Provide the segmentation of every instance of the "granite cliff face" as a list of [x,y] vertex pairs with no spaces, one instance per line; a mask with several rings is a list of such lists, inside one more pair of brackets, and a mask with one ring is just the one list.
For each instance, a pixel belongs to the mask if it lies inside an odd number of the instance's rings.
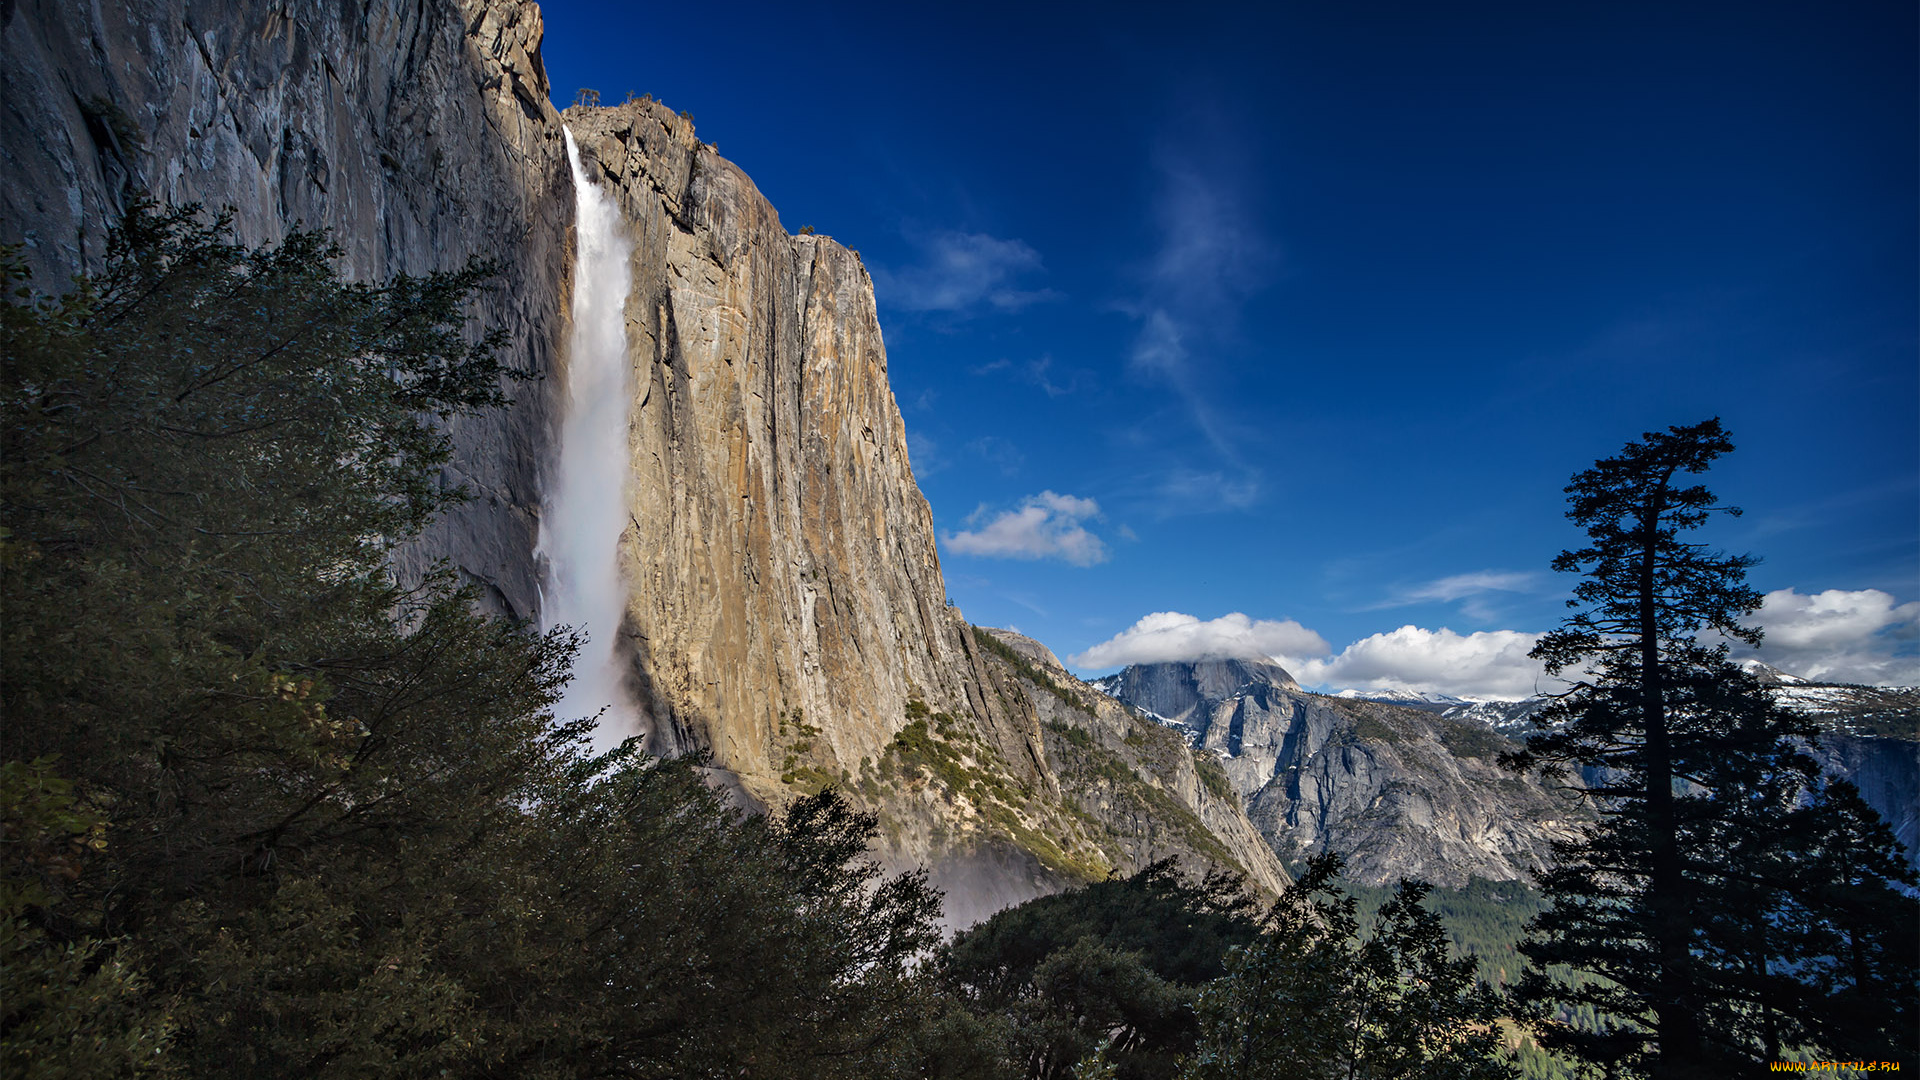
[[[1256,889],[1276,891],[1285,875],[1234,800],[1207,794],[1184,747],[1088,692],[1085,708],[1064,710],[998,638],[975,632],[945,600],[930,511],[912,478],[901,417],[891,393],[870,279],[857,255],[827,237],[789,235],[751,180],[698,139],[690,123],[662,105],[643,99],[612,108],[576,107],[565,113],[590,179],[614,192],[633,232],[632,291],[625,308],[634,397],[629,429],[630,514],[620,553],[631,592],[620,642],[644,723],[659,750],[709,747],[749,796],[768,805],[835,782],[884,815],[888,857],[900,865],[933,864],[958,922],[1061,884],[1172,857],[1197,874],[1219,867],[1247,874]],[[1090,750],[1107,774],[1103,790],[1082,784],[1087,747],[1063,751],[1067,728],[1121,744],[1125,751]],[[1128,724],[1168,743],[1157,756],[1138,753]],[[1048,654],[1046,672],[1079,687]]]
[[[22,243],[38,288],[57,290],[70,274],[99,266],[106,232],[138,190],[167,203],[231,207],[237,237],[250,245],[276,239],[297,224],[331,229],[349,274],[368,281],[459,267],[475,256],[497,259],[502,274],[480,300],[476,322],[506,330],[513,363],[541,374],[552,370],[560,338],[572,200],[561,134],[539,55],[541,12],[527,0],[366,0],[360,3],[232,3],[225,0],[121,0],[103,5],[23,0],[0,5],[0,242]],[[437,525],[408,564],[447,556],[504,612],[531,616],[538,602],[531,553],[549,414],[539,384],[526,384],[515,409],[459,421],[449,484],[465,483],[477,497]]]
[[634,392],[627,441],[630,501],[620,553],[629,593],[618,646],[656,750],[710,749],[723,776],[766,806],[838,782],[884,816],[884,858],[898,866],[932,865],[958,922],[1066,883],[1172,856],[1196,871],[1234,867],[1270,891],[1284,877],[1234,801],[1210,790],[1183,746],[1146,750],[1124,714],[1096,704],[1062,713],[1036,696],[1022,669],[946,605],[929,510],[912,477],[867,273],[856,254],[824,237],[790,236],[749,179],[697,138],[689,121],[650,101],[556,112],[540,57],[541,13],[527,0],[293,0],[287,3],[138,0],[101,6],[15,0],[0,9],[0,242],[22,242],[43,291],[101,262],[106,227],[143,191],[164,202],[230,207],[242,243],[269,242],[297,225],[331,228],[350,276],[370,280],[462,267],[473,256],[496,259],[501,275],[479,302],[474,325],[506,330],[509,362],[542,378],[518,387],[513,408],[458,423],[447,480],[476,496],[403,557],[402,573],[448,557],[501,613],[537,616],[542,572],[533,556],[566,365],[574,204],[562,123],[574,131],[586,172],[619,200],[633,243],[625,316]]
[[1094,685],[1184,733],[1195,748],[1217,754],[1227,776],[1246,801],[1248,816],[1278,853],[1292,860],[1329,849],[1347,856],[1349,875],[1366,884],[1388,884],[1401,877],[1418,877],[1443,886],[1462,886],[1472,877],[1511,881],[1544,864],[1552,839],[1567,837],[1581,812],[1572,801],[1498,767],[1495,757],[1512,744],[1479,724],[1397,705],[1305,693],[1279,666],[1253,660],[1135,665]]
[[1273,851],[1246,813],[1241,797],[1212,753],[1189,747],[1179,735],[1072,676],[1046,645],[1006,629],[984,631],[1015,655],[989,646],[1002,660],[1011,684],[1041,721],[1047,763],[1069,805],[1095,824],[1116,864],[1134,866],[1169,857],[1199,873],[1209,862],[1243,872],[1255,889],[1274,894],[1290,880]]
[[[877,756],[903,724],[907,702],[917,697],[938,711],[984,715],[961,618],[946,606],[929,511],[908,465],[904,427],[891,393],[870,279],[856,255],[826,237],[788,236],[773,208],[741,171],[696,139],[690,123],[655,102],[634,102],[615,108],[574,108],[566,114],[588,175],[614,191],[633,231],[633,289],[626,310],[634,393],[629,442],[632,502],[622,554],[631,596],[621,639],[631,655],[636,694],[663,748],[709,746],[757,797],[772,798],[782,770],[778,734],[784,718],[831,719],[814,743],[811,765],[835,773]],[[1032,757],[1029,738],[995,729],[996,743],[1014,760]]]

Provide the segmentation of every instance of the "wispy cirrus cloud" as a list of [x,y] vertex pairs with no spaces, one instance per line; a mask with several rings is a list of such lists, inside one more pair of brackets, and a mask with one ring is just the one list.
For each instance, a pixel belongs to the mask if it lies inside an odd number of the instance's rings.
[[991,514],[984,504],[968,517],[966,530],[941,536],[941,541],[949,552],[984,557],[1028,560],[1057,559],[1078,566],[1089,566],[1105,561],[1109,555],[1105,542],[1085,527],[1085,522],[1101,518],[1097,501],[1048,491],[1025,498],[1019,508]]
[[1234,169],[1220,162],[1229,155],[1213,140],[1203,140],[1197,152],[1192,141],[1160,154],[1160,184],[1152,206],[1160,237],[1157,248],[1141,270],[1137,297],[1119,307],[1140,323],[1128,355],[1128,368],[1138,376],[1168,386],[1216,459],[1214,470],[1231,474],[1230,487],[1258,495],[1263,472],[1246,458],[1241,437],[1207,388],[1204,373],[1210,355],[1233,339],[1241,307],[1265,284],[1274,255]]
[[967,450],[997,468],[1004,475],[1013,475],[1021,469],[1025,462],[1025,455],[1017,446],[1008,440],[995,436],[987,435],[970,440],[966,445]]
[[1053,359],[1049,354],[1018,364],[1004,357],[969,369],[974,376],[985,376],[1005,373],[1013,378],[1036,387],[1050,398],[1056,398],[1073,393],[1079,388],[1083,372],[1072,372],[1063,376],[1054,370]]
[[923,477],[931,475],[943,469],[947,463],[936,441],[914,429],[910,428],[906,432],[909,460],[916,476]]
[[1021,287],[1022,280],[1045,272],[1040,254],[1023,240],[999,238],[983,233],[938,231],[913,238],[921,256],[916,264],[895,270],[876,266],[872,271],[878,295],[883,302],[907,311],[964,314],[986,309],[1014,311],[1059,295],[1050,289]]
[[1460,603],[1462,612],[1476,619],[1492,619],[1498,614],[1491,600],[1499,594],[1525,594],[1539,591],[1547,577],[1543,574],[1527,571],[1483,570],[1448,576],[1399,589],[1391,597],[1365,606],[1360,610],[1382,610],[1428,603]]

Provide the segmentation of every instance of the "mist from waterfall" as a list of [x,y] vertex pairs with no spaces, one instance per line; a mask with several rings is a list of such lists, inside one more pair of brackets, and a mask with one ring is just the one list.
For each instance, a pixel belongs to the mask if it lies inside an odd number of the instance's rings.
[[576,198],[576,241],[569,345],[565,368],[565,402],[556,467],[550,475],[536,550],[545,569],[541,586],[541,621],[543,630],[566,624],[588,638],[574,664],[571,681],[555,715],[563,720],[600,714],[594,748],[606,750],[639,730],[614,647],[626,602],[626,587],[619,568],[618,546],[628,515],[628,429],[631,392],[624,309],[630,289],[630,244],[615,200],[586,177],[573,135],[564,131]]

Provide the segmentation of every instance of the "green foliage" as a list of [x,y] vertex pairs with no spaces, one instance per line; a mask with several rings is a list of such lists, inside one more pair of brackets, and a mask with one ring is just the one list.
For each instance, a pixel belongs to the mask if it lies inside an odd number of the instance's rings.
[[1578,767],[1595,780],[1580,790],[1599,807],[1599,821],[1576,840],[1555,845],[1557,864],[1539,879],[1551,905],[1534,919],[1522,951],[1537,967],[1518,986],[1541,1042],[1623,1076],[1677,1077],[1753,1071],[1799,1047],[1829,1057],[1911,1058],[1920,990],[1920,908],[1912,894],[1915,880],[1889,830],[1847,784],[1824,780],[1800,746],[1818,734],[1811,720],[1780,707],[1765,687],[1727,660],[1726,639],[1758,644],[1760,633],[1740,623],[1761,598],[1744,580],[1753,558],[1720,554],[1682,537],[1725,509],[1703,485],[1680,486],[1733,446],[1717,420],[1655,433],[1577,475],[1569,486],[1570,519],[1588,531],[1589,545],[1556,558],[1555,569],[1582,574],[1567,623],[1543,637],[1533,653],[1552,671],[1573,670],[1574,686],[1534,718],[1544,731],[1508,761],[1555,776]]
[[172,1029],[165,1000],[155,1000],[134,968],[113,950],[116,942],[94,940],[62,941],[42,927],[64,914],[64,898],[103,848],[104,819],[76,805],[71,784],[54,774],[52,759],[0,763],[0,914],[0,1064],[8,1076],[45,1080],[151,1075]]
[[947,713],[931,711],[917,699],[908,701],[907,716],[916,717],[894,736],[881,760],[881,776],[898,773],[940,784],[953,797],[969,802],[998,834],[1039,859],[1047,867],[1077,880],[1098,880],[1112,865],[1097,851],[1085,850],[1089,845],[1074,842],[1072,829],[1049,829],[1044,822],[1059,820],[1058,811],[1038,803],[1029,787],[1013,780],[1007,762],[993,749],[966,731]]
[[933,942],[937,898],[919,875],[883,879],[863,856],[877,824],[826,790],[771,818],[744,818],[704,783],[701,760],[653,761],[630,749],[586,757],[584,724],[552,720],[574,641],[477,615],[445,570],[402,584],[388,572],[393,553],[462,493],[441,484],[446,418],[500,403],[504,389],[489,337],[469,338],[462,313],[485,268],[371,286],[340,281],[323,237],[298,232],[276,247],[250,251],[231,243],[224,223],[141,206],[114,237],[106,272],[55,300],[17,290],[0,310],[0,502],[7,530],[0,542],[0,701],[9,727],[0,785],[6,844],[0,893],[0,1057],[10,1075],[671,1077],[717,1069],[743,1077],[885,1076],[938,1032],[942,1008],[914,967]]
[[[1136,770],[1133,765],[1099,743],[1091,734],[1063,724],[1049,723],[1044,729],[1058,739],[1049,743],[1049,753],[1062,777],[1076,783],[1099,786],[1118,804],[1178,829],[1187,847],[1224,867],[1237,867],[1237,862],[1215,834],[1188,807]],[[1167,745],[1186,753],[1175,734],[1166,731]],[[1150,736],[1165,729],[1148,729]]]
[[1504,1004],[1497,993],[1477,978],[1477,962],[1473,957],[1452,958],[1440,919],[1421,905],[1427,886],[1406,881],[1372,918],[1369,933],[1362,937],[1357,900],[1332,886],[1340,865],[1337,856],[1317,856],[1270,911],[1260,939],[1234,953],[1227,976],[1208,986],[1197,1001],[1200,1043],[1182,1073],[1183,1080],[1243,1080],[1272,1076],[1468,1080],[1517,1076],[1502,1050],[1497,1023]]
[[1178,1057],[1193,1045],[1192,999],[1198,986],[1223,974],[1226,952],[1253,939],[1256,930],[1249,902],[1232,879],[1216,877],[1198,884],[1183,881],[1162,861],[1126,878],[1116,877],[1008,909],[956,937],[939,959],[941,981],[978,1016],[999,1022],[1006,1074],[1062,1079],[1084,1064],[1089,1070],[1110,1067],[1118,1077],[1170,1077]]
[[1501,754],[1513,752],[1516,748],[1511,740],[1477,723],[1435,717],[1435,727],[1442,743],[1453,756],[1463,758],[1497,759]]
[[1400,728],[1383,717],[1376,709],[1362,707],[1351,710],[1353,717],[1352,736],[1362,740],[1392,744],[1406,742],[1407,736]]
[[1229,803],[1238,805],[1239,795],[1216,755],[1210,751],[1196,748],[1192,752],[1193,762],[1203,788],[1216,798]]

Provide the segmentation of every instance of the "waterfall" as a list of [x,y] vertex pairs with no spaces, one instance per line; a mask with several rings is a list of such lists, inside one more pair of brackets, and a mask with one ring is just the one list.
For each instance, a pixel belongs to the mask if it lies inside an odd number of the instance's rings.
[[565,373],[565,402],[556,467],[550,477],[540,526],[537,554],[545,568],[541,589],[542,629],[565,625],[584,632],[588,640],[575,660],[570,683],[555,713],[562,720],[600,714],[594,747],[604,751],[637,732],[636,712],[626,692],[614,647],[627,596],[618,561],[618,544],[628,516],[628,416],[632,396],[623,309],[630,290],[630,247],[615,200],[585,176],[577,146],[569,129],[564,136],[576,195],[576,254],[573,273],[572,323]]

